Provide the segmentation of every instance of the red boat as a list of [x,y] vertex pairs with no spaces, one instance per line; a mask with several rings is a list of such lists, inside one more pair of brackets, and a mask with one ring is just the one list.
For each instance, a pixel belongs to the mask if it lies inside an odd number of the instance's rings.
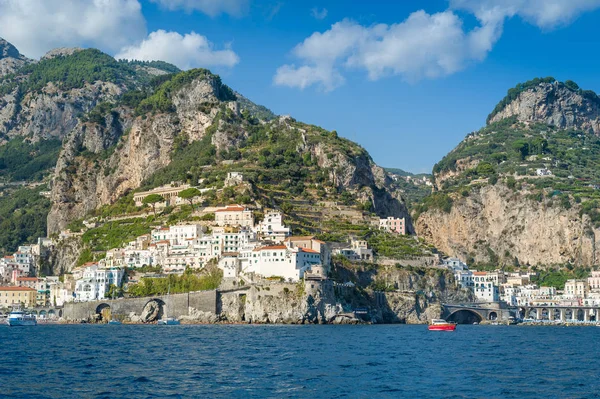
[[442,319],[433,319],[430,324],[428,328],[431,331],[454,331],[456,328],[456,323],[448,322]]

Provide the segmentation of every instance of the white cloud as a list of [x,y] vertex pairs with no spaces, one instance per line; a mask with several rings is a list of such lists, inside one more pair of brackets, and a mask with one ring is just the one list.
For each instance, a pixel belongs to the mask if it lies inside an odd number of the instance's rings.
[[228,48],[220,50],[215,50],[213,45],[206,37],[193,32],[183,35],[176,32],[168,32],[163,30],[159,30],[152,33],[144,40],[138,44],[125,47],[114,57],[118,59],[132,59],[149,61],[154,60],[160,60],[172,63],[182,69],[188,69],[198,67],[202,67],[225,66],[229,67],[233,66],[239,62],[239,58],[235,52]]
[[413,12],[404,22],[392,25],[380,24],[366,27],[349,20],[344,20],[333,25],[330,30],[323,33],[315,33],[294,48],[293,54],[304,62],[304,66],[284,65],[277,70],[274,81],[277,85],[301,88],[316,85],[326,91],[333,89],[344,83],[341,69],[358,69],[366,71],[369,78],[373,80],[390,75],[400,75],[406,80],[413,81],[423,78],[433,78],[450,74],[459,71],[472,61],[483,59],[499,36],[498,26],[484,25],[469,32],[463,31],[462,22],[451,10],[430,15],[423,11]]
[[315,19],[322,20],[326,18],[328,14],[328,10],[326,8],[320,9],[316,7],[311,10],[311,14]]
[[[291,53],[301,61],[300,65],[288,64],[277,69],[274,79],[276,85],[292,87],[303,89],[314,85],[326,91],[332,90],[344,83],[343,70],[356,69],[365,71],[372,81],[386,76],[397,75],[408,81],[414,81],[425,78],[436,78],[454,73],[463,69],[471,63],[484,60],[502,34],[505,19],[516,15],[543,29],[550,29],[571,23],[582,14],[600,7],[600,0],[450,0],[450,10],[429,15],[423,10],[412,13],[405,21],[391,25],[383,24],[364,26],[349,20],[344,20],[335,24],[325,33],[316,32],[295,47]],[[453,10],[464,10],[473,14],[480,24],[469,31],[465,31],[462,21]]]
[[108,51],[115,51],[130,43],[146,36],[146,22],[141,12],[141,6],[138,0],[94,0],[90,1],[70,0],[0,0],[0,36],[12,43],[25,55],[31,57],[39,57],[49,50],[56,47],[89,46],[98,47]]
[[529,22],[543,29],[551,29],[562,25],[566,25],[572,22],[583,13],[600,8],[600,0],[450,0],[451,7],[455,9],[463,9],[473,13],[479,18],[488,15],[494,15],[503,19],[517,15]]
[[183,10],[187,12],[199,11],[208,15],[214,17],[223,13],[239,17],[246,13],[249,5],[249,0],[150,0],[151,2],[160,4],[158,5],[169,10]]

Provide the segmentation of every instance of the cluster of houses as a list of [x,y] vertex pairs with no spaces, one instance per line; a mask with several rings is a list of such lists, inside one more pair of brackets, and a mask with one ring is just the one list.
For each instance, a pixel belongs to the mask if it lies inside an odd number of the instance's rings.
[[[241,277],[251,281],[257,278],[278,278],[293,282],[309,276],[326,275],[333,254],[341,255],[352,261],[373,261],[374,256],[366,241],[353,239],[349,246],[337,246],[332,250],[331,246],[313,236],[292,236],[290,229],[283,224],[282,214],[277,211],[267,211],[260,222],[255,223],[253,212],[245,207],[236,204],[215,209],[213,223],[190,223],[158,227],[121,247],[109,250],[102,260],[85,264],[76,268],[62,278],[54,277],[31,277],[39,274],[36,265],[39,259],[53,244],[49,238],[40,238],[37,244],[22,246],[12,255],[0,259],[0,307],[21,306],[60,306],[69,301],[89,301],[109,298],[116,293],[115,287],[123,287],[127,269],[138,269],[149,276],[158,270],[162,273],[183,273],[187,268],[200,269],[211,263],[222,269],[224,278],[237,279]],[[185,201],[179,195],[191,185],[174,183],[148,191],[136,193],[133,200],[140,207],[148,195],[159,194],[163,201],[155,204],[157,208],[182,205]],[[374,221],[374,227],[393,234],[407,234],[405,218],[388,217]],[[225,182],[226,187],[244,184],[243,174],[230,171]],[[87,228],[96,227],[96,222],[84,221]],[[68,230],[61,233],[60,238],[75,234]],[[198,202],[200,198],[192,198],[192,202]],[[199,189],[200,193],[211,189]]]
[[105,258],[97,262],[86,264],[73,270],[74,288],[74,299],[81,301],[101,299],[108,297],[111,286],[120,287],[123,283],[125,269],[154,268],[159,267],[163,273],[182,273],[187,268],[200,269],[212,262],[223,271],[223,277],[236,279],[240,277],[252,279],[258,276],[265,278],[281,278],[291,282],[301,280],[306,273],[318,268],[326,270],[330,266],[331,252],[326,243],[311,236],[291,236],[290,229],[283,224],[282,213],[275,211],[268,211],[260,222],[255,224],[252,212],[241,205],[231,205],[215,210],[215,219],[211,226],[191,223],[156,228],[150,233],[139,237],[122,248],[116,248],[108,251]]
[[390,175],[394,181],[404,180],[404,181],[412,183],[419,186],[424,185],[429,187],[433,187],[433,183],[429,177],[423,176],[412,176],[408,175],[406,176],[402,176],[397,174],[391,173]]
[[469,270],[465,263],[455,258],[450,258],[443,261],[444,265],[453,271],[456,284],[461,287],[472,291],[478,302],[497,302],[501,301],[511,306],[600,306],[600,271],[592,271],[590,276],[586,279],[571,279],[566,281],[564,290],[558,290],[554,287],[538,286],[532,283],[532,279],[537,273],[525,272],[505,272],[500,270],[490,271],[483,271]]

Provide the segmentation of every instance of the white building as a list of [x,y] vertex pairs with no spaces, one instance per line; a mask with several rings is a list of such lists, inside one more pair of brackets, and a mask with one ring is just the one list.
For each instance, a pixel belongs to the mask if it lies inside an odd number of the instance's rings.
[[236,254],[224,254],[220,259],[218,263],[218,267],[223,271],[223,278],[237,278],[241,270],[241,264],[240,260]]
[[453,272],[454,276],[456,285],[466,289],[470,289],[473,290],[474,286],[474,279],[473,272],[469,270],[456,270]]
[[287,280],[296,281],[304,277],[304,272],[313,266],[321,264],[321,254],[316,250],[305,248],[289,248],[284,245],[277,245],[258,248],[254,250],[245,270],[242,270],[246,273],[255,273],[267,277],[281,277]]
[[587,280],[570,279],[566,281],[564,291],[564,297],[568,299],[585,298],[589,290],[588,284]]
[[147,249],[145,250],[123,250],[123,264],[129,268],[138,268],[146,266],[155,266],[156,264],[153,251]]
[[100,269],[97,263],[84,268],[82,278],[77,280],[75,288],[76,299],[80,301],[89,301],[106,299],[106,296],[112,284],[118,287],[122,285],[125,270],[116,268],[106,269]]
[[260,239],[266,240],[270,240],[277,243],[283,242],[290,234],[290,228],[284,226],[282,212],[274,211],[268,211],[261,222],[256,225],[255,229]]
[[467,264],[461,261],[460,259],[456,258],[448,258],[443,260],[443,265],[454,271],[468,270],[468,268]]
[[473,277],[474,283],[473,290],[477,300],[484,302],[495,302],[499,301],[499,290],[498,285],[494,282],[492,278],[488,278],[488,272],[477,272],[473,271]]
[[537,171],[536,172],[537,176],[551,176],[552,174],[552,173],[549,169],[545,168],[539,168],[535,170]]
[[169,228],[163,227],[152,230],[152,242],[167,241],[172,245],[185,245],[190,240],[200,237],[206,229],[204,226],[197,224],[181,224],[168,227]]
[[592,291],[600,291],[600,271],[592,271],[590,277],[588,277],[588,281],[589,289]]
[[335,255],[341,255],[351,261],[373,261],[373,249],[369,248],[366,240],[360,240],[352,239],[350,248],[339,248],[334,250]]
[[236,186],[242,183],[243,183],[243,174],[239,172],[228,172],[227,177],[224,182],[224,186],[227,187],[232,186]]

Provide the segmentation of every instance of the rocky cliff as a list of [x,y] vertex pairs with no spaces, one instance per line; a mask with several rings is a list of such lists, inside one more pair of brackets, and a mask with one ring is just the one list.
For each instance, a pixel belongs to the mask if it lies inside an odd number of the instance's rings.
[[526,83],[518,90],[518,94],[513,94],[508,102],[498,107],[488,118],[488,123],[493,123],[514,116],[521,122],[539,122],[562,129],[575,129],[592,132],[600,136],[600,100],[594,92],[581,90],[574,82],[568,81],[564,83],[553,80],[552,82]]
[[15,47],[4,39],[0,38],[0,77],[14,72],[26,64],[32,62],[21,54],[19,52]]
[[431,210],[420,215],[415,222],[418,234],[442,251],[466,260],[470,258],[476,262],[515,265],[537,265],[560,264],[594,265],[598,263],[600,246],[597,241],[600,237],[600,232],[591,221],[589,216],[580,213],[581,208],[577,204],[566,210],[559,202],[548,198],[534,199],[530,190],[515,191],[499,183],[471,190],[469,196],[455,195],[451,210],[448,212],[438,209]]
[[[248,100],[239,102],[228,87],[222,84],[219,78],[207,71],[193,70],[176,76],[158,89],[166,91],[170,105],[163,109],[146,112],[118,105],[104,111],[100,120],[81,120],[65,138],[62,151],[55,170],[52,193],[53,206],[48,218],[48,233],[60,231],[71,221],[83,217],[100,206],[113,203],[126,193],[138,188],[144,183],[152,185],[171,182],[154,178],[154,174],[160,171],[165,174],[186,169],[191,173],[175,175],[172,179],[197,184],[198,171],[220,171],[224,160],[230,165],[241,163],[244,170],[262,170],[252,182],[257,185],[268,183],[286,184],[289,175],[294,184],[304,186],[321,173],[336,193],[349,192],[357,203],[370,203],[374,211],[381,215],[408,216],[403,200],[399,194],[391,190],[390,179],[383,169],[377,166],[366,152],[355,144],[320,130],[317,132],[327,140],[320,140],[315,128],[286,117],[263,122],[248,114],[244,106]],[[193,146],[209,154],[202,165],[186,164],[175,166],[171,163],[178,158],[173,152],[194,154],[190,152]],[[237,159],[227,160],[235,152]]]
[[[222,320],[232,322],[303,324],[339,324],[363,322],[376,323],[403,323],[412,324],[425,323],[430,320],[442,316],[442,302],[463,302],[472,299],[471,294],[456,288],[451,273],[441,269],[408,269],[395,267],[377,269],[345,270],[345,276],[356,281],[356,287],[334,286],[330,280],[324,282],[310,281],[293,284],[273,283],[253,286],[248,290],[222,294],[220,308]],[[370,289],[358,288],[377,280],[383,280],[389,284],[387,292],[375,292]],[[353,310],[357,308],[366,308],[370,311],[359,319],[354,318]]]

